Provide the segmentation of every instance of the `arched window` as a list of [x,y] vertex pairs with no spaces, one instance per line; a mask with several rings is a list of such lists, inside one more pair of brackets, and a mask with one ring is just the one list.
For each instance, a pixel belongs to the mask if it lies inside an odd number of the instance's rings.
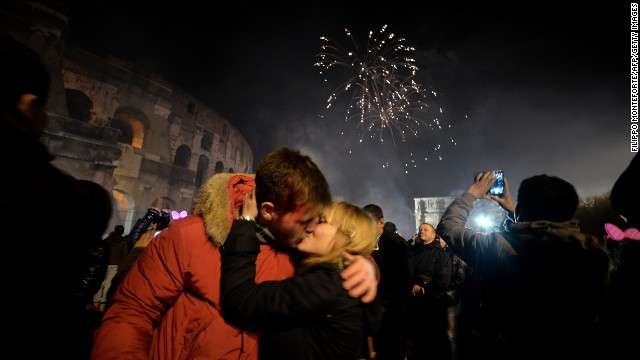
[[198,160],[198,164],[196,174],[196,180],[195,178],[196,187],[200,187],[205,179],[207,175],[207,171],[209,166],[209,160],[206,156],[202,155],[201,155]]
[[174,160],[174,165],[185,168],[188,168],[189,166],[190,161],[191,157],[191,151],[189,147],[183,144],[184,145],[179,146],[176,152]]
[[208,131],[204,131],[203,136],[201,140],[201,149],[208,151],[210,151],[212,146],[213,140],[213,135],[212,133]]
[[118,142],[131,145],[132,144],[133,132],[132,128],[130,124],[124,120],[120,119],[113,119],[111,123],[111,127],[119,130],[120,131],[118,139]]
[[93,103],[87,95],[81,91],[74,89],[65,89],[65,93],[66,97],[69,116],[74,119],[85,122],[89,122],[91,117],[91,111],[93,107]]
[[117,110],[112,121],[111,127],[115,128],[120,130],[119,142],[129,144],[137,149],[142,149],[144,142],[145,132],[148,127],[148,121],[143,112],[133,108],[122,108]]

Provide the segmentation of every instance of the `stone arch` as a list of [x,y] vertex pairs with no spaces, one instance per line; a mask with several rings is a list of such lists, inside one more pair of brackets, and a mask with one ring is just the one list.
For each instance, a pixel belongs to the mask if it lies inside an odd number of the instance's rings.
[[222,161],[218,161],[215,166],[214,173],[216,174],[224,172],[224,165]]
[[142,149],[144,144],[145,133],[149,126],[149,120],[143,112],[135,108],[129,107],[122,107],[117,109],[112,120],[111,127],[121,130],[119,142],[129,144],[137,149]]
[[195,183],[197,188],[199,188],[206,179],[207,175],[207,171],[209,166],[209,159],[205,155],[201,155],[198,160]]
[[191,150],[188,146],[183,144],[178,147],[174,158],[174,165],[179,167],[188,168],[191,158]]
[[65,92],[69,117],[78,120],[85,122],[90,122],[91,118],[91,112],[93,108],[93,102],[88,95],[83,92],[79,90],[67,88],[66,87]]
[[213,134],[210,132],[205,130],[202,137],[201,142],[201,149],[208,151],[210,151],[213,143]]
[[125,230],[125,234],[129,233],[133,224],[134,220],[135,208],[135,200],[126,191],[118,189],[112,189],[112,196],[114,200],[115,208],[115,214],[117,219],[118,225],[120,224],[124,226]]

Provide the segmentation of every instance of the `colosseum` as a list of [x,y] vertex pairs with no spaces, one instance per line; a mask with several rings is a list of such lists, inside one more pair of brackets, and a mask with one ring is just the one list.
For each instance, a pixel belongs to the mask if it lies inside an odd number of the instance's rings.
[[64,37],[68,21],[67,17],[59,11],[35,2],[26,3],[1,14],[2,28],[43,56],[52,73],[51,94],[48,106],[50,123],[42,140],[55,157],[53,164],[76,178],[91,180],[104,186],[113,195],[114,213],[110,228],[116,224],[123,224],[127,233],[135,221],[151,206],[179,211],[184,210],[191,211],[197,196],[197,190],[208,177],[219,172],[252,172],[253,158],[251,147],[241,133],[226,119],[202,102],[155,74],[146,72],[140,66],[112,57],[100,57],[81,49],[65,48]]

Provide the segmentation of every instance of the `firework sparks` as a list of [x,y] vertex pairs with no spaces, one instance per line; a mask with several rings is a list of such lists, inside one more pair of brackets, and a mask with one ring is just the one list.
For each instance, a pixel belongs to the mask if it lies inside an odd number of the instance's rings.
[[345,33],[352,46],[346,47],[326,37],[321,37],[322,45],[315,64],[324,82],[328,82],[327,75],[342,70],[346,70],[348,80],[341,83],[330,93],[326,103],[327,111],[333,108],[340,97],[348,102],[344,122],[353,123],[361,130],[368,133],[359,135],[359,142],[366,138],[383,143],[385,134],[390,134],[394,144],[397,138],[404,142],[407,136],[419,137],[421,127],[442,128],[437,119],[435,124],[427,122],[418,114],[430,108],[428,101],[430,96],[436,97],[436,91],[429,92],[414,79],[419,69],[415,63],[415,48],[407,44],[405,39],[387,31],[386,24],[378,31],[369,31],[365,46],[358,43],[349,29],[345,29]]
[[341,43],[324,36],[320,38],[321,48],[314,65],[328,89],[324,112],[344,110],[344,118],[338,130],[338,136],[344,138],[349,157],[367,143],[387,149],[392,146],[398,157],[394,161],[403,160],[392,166],[393,155],[387,154],[380,156],[379,165],[382,169],[399,171],[407,175],[416,172],[423,162],[443,161],[445,156],[443,150],[457,146],[456,140],[447,133],[452,128],[437,92],[420,84],[417,76],[419,69],[416,63],[416,49],[403,38],[389,31],[386,25],[376,31],[369,31],[359,42],[349,29],[344,29],[347,41]]

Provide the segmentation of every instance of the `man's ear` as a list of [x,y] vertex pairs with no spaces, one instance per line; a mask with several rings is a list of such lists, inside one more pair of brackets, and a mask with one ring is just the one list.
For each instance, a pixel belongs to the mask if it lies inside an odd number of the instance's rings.
[[37,95],[29,94],[22,94],[16,103],[16,108],[22,115],[25,121],[21,121],[17,126],[25,129],[32,133],[36,136],[40,136],[47,124],[47,115],[42,105],[37,104],[40,100]]
[[16,104],[16,108],[26,117],[30,119],[34,118],[33,110],[34,102],[39,98],[35,95],[31,94],[22,94],[19,98]]
[[260,204],[260,207],[259,211],[260,217],[266,221],[272,221],[277,219],[278,215],[274,204],[270,202],[264,202]]

